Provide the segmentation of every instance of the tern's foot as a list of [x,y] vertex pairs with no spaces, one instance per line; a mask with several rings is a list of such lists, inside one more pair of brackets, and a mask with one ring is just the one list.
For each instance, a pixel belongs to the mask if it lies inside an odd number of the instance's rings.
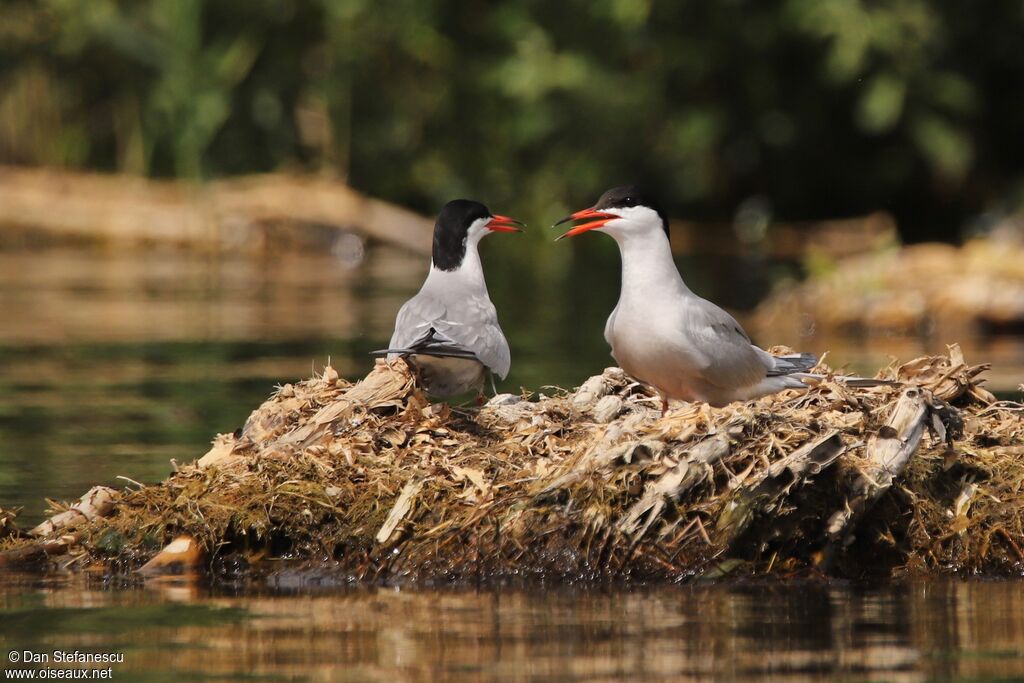
[[484,406],[487,402],[486,396],[482,393],[479,393],[476,397],[475,401],[477,406],[480,407]]

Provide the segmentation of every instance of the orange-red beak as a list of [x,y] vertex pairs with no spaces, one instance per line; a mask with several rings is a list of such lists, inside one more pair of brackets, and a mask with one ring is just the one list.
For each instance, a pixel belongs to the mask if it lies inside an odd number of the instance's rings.
[[500,215],[493,215],[490,220],[485,226],[488,230],[499,232],[522,232],[526,224],[511,217]]
[[569,221],[580,220],[595,219],[575,226],[557,238],[556,241],[567,237],[571,237],[587,231],[602,227],[610,221],[619,218],[617,215],[601,212],[591,207],[576,212],[556,222],[553,227]]

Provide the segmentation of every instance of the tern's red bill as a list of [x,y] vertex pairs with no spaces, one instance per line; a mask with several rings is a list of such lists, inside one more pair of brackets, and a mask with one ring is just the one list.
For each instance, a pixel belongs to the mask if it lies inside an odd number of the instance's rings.
[[508,216],[500,215],[493,215],[490,220],[485,226],[488,230],[500,232],[523,232],[525,225],[524,223]]
[[587,220],[587,222],[576,225],[565,233],[555,239],[559,240],[568,237],[572,237],[587,231],[602,227],[610,221],[621,217],[616,215],[599,211],[592,207],[575,212],[555,223],[556,226],[569,221],[582,220]]

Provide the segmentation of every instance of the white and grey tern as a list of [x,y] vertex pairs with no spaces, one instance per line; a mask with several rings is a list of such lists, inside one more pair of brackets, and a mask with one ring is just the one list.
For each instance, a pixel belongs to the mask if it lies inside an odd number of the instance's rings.
[[394,332],[387,349],[371,352],[376,355],[387,355],[388,359],[405,357],[419,370],[424,389],[432,396],[443,398],[474,391],[480,394],[488,375],[506,378],[512,361],[509,346],[499,325],[495,307],[489,297],[478,249],[480,240],[492,232],[521,232],[525,224],[507,216],[492,214],[483,204],[469,199],[452,200],[442,208],[435,223],[430,270],[419,292],[405,303],[398,312]]
[[[822,377],[808,372],[818,363],[814,354],[773,355],[753,344],[741,325],[725,310],[692,292],[681,277],[672,257],[667,218],[656,201],[636,186],[623,186],[606,191],[594,206],[571,214],[554,225],[583,220],[557,239],[597,230],[608,234],[618,243],[621,259],[620,297],[606,324],[604,334],[615,360],[629,375],[655,388],[662,399],[662,414],[667,410],[669,399],[706,402],[715,406],[759,397],[788,389],[801,389]],[[880,381],[843,377],[849,384],[872,385]]]

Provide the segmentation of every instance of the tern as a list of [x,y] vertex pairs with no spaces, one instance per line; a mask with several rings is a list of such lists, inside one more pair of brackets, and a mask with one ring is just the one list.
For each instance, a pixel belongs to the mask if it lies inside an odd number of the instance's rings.
[[405,303],[398,312],[389,348],[371,352],[375,355],[386,355],[389,360],[404,356],[419,369],[424,388],[429,395],[441,398],[453,396],[475,390],[481,397],[485,378],[497,374],[502,380],[506,377],[511,365],[510,349],[498,322],[496,310],[489,297],[478,249],[479,240],[492,232],[522,232],[525,224],[507,216],[492,214],[482,203],[459,198],[448,203],[441,210],[435,223],[430,270],[419,292]]
[[623,186],[606,191],[594,206],[571,214],[554,225],[583,220],[557,239],[596,230],[609,234],[618,243],[621,259],[620,299],[607,321],[604,334],[615,360],[626,373],[655,388],[662,399],[662,415],[667,411],[668,399],[705,402],[714,406],[756,398],[787,389],[806,389],[805,381],[821,377],[806,372],[817,364],[816,355],[803,353],[777,357],[754,345],[740,324],[722,308],[692,292],[682,279],[672,257],[667,218],[655,200],[635,186]]

